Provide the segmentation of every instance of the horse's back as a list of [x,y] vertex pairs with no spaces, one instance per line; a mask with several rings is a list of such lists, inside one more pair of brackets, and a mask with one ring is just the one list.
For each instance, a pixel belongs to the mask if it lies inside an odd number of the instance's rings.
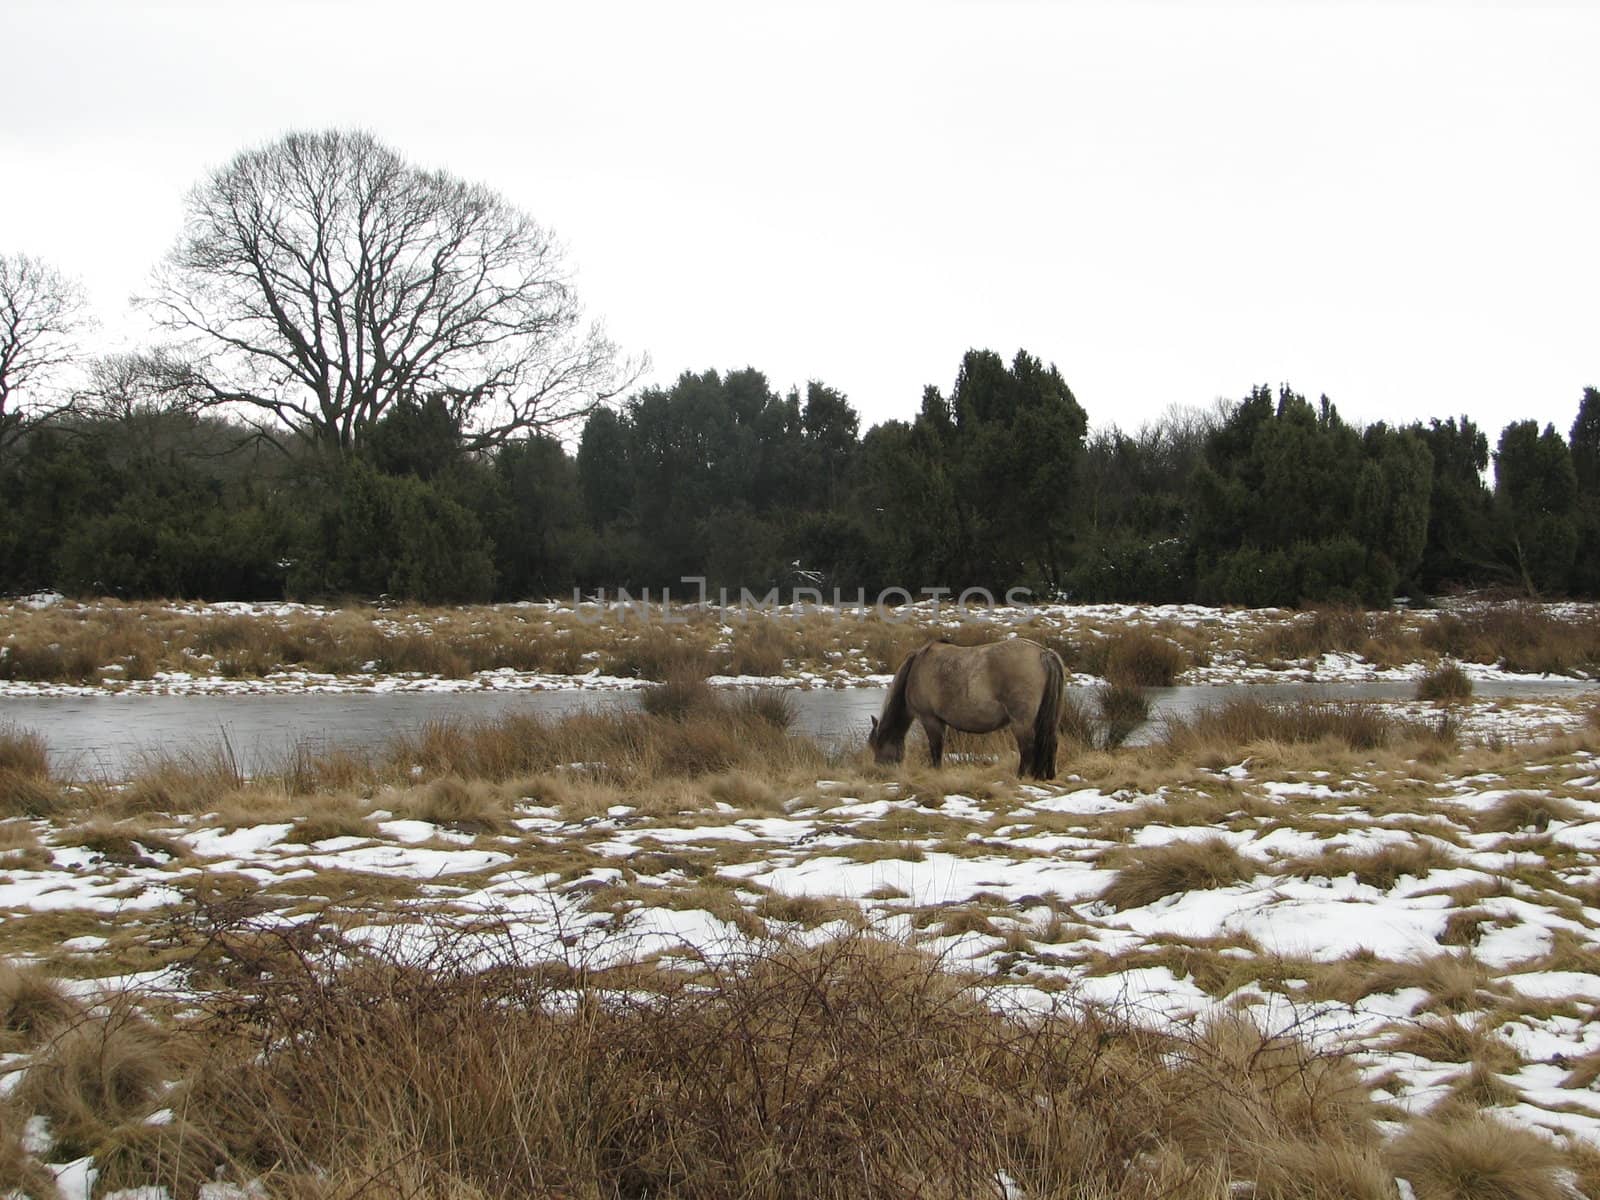
[[920,649],[909,681],[913,710],[932,712],[953,725],[974,732],[986,731],[1023,718],[1029,720],[1051,678],[1049,664],[1053,651],[1029,639],[1017,638],[970,647],[934,641]]

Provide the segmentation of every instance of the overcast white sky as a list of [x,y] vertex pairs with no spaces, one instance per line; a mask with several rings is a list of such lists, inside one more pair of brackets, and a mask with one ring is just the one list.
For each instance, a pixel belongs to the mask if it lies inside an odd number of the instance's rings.
[[774,3],[479,3],[4,0],[0,4],[0,251],[27,251],[83,278],[108,329],[126,328],[126,302],[177,235],[185,191],[236,153],[294,128],[367,127],[416,161],[492,186],[563,236],[590,310],[629,351],[649,353],[657,382],[687,370],[757,366],[782,388],[817,377],[848,393],[868,423],[915,413],[924,383],[947,389],[966,348],[1026,349],[1058,366],[1097,426],[1135,427],[1174,404],[1203,405],[1265,381],[1331,397],[1353,421],[1469,414],[1495,438],[1506,421],[1534,417],[1568,430],[1584,385],[1600,386],[1600,8],[1594,3]]

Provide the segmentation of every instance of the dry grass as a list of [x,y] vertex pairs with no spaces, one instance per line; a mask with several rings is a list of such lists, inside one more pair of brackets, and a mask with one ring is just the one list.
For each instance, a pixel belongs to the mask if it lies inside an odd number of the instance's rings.
[[1417,699],[1434,702],[1445,702],[1465,700],[1473,695],[1474,689],[1472,681],[1457,663],[1446,661],[1425,673],[1418,682],[1415,693]]
[[1148,720],[1150,711],[1150,699],[1141,687],[1117,682],[1109,682],[1095,691],[1095,706],[1101,722],[1101,741],[1103,748],[1112,749],[1122,745],[1130,735]]
[[1135,629],[1117,633],[1097,646],[1094,658],[1099,660],[1093,673],[1100,674],[1111,684],[1127,688],[1170,687],[1191,664],[1190,655],[1180,646],[1168,638],[1144,629]]
[[1277,703],[1242,696],[1188,718],[1169,718],[1162,742],[1175,755],[1193,760],[1216,750],[1235,751],[1260,743],[1305,744],[1328,742],[1363,751],[1407,745],[1438,746],[1441,740],[1439,730],[1397,717],[1376,704],[1357,702],[1308,701]]
[[1486,1115],[1450,1114],[1413,1121],[1390,1149],[1389,1162],[1396,1174],[1410,1181],[1418,1200],[1568,1200],[1570,1194],[1557,1178],[1565,1158],[1549,1140],[1527,1130],[1514,1127]]
[[734,632],[729,658],[730,673],[738,675],[775,676],[782,674],[789,654],[789,640],[776,621],[759,620],[745,623]]
[[1557,616],[1533,604],[1494,604],[1479,606],[1460,614],[1444,614],[1422,631],[1422,642],[1430,649],[1458,660],[1495,664],[1512,671],[1559,674],[1593,672],[1600,663],[1600,619],[1594,612],[1575,617]]
[[0,959],[0,1051],[10,1051],[35,1044],[69,1022],[76,1015],[77,1007],[55,981],[36,968],[20,967]]
[[165,1037],[125,1002],[117,1002],[104,1012],[81,1015],[52,1035],[35,1054],[14,1096],[19,1108],[48,1117],[58,1152],[72,1157],[95,1152],[117,1128],[153,1111],[163,1084],[173,1075],[173,1066],[164,1053]]
[[[209,1006],[212,1016],[161,1039],[134,1018],[83,1024],[36,1055],[18,1095],[24,1108],[50,1113],[69,1148],[94,1152],[104,1187],[161,1182],[188,1196],[201,1180],[261,1178],[271,1195],[494,1198],[518,1196],[849,1197],[999,1197],[1002,1175],[1037,1200],[1158,1195],[1180,1200],[1216,1200],[1218,1181],[1249,1180],[1262,1200],[1392,1196],[1365,1090],[1350,1065],[1230,1017],[1187,1039],[1163,1037],[1068,1007],[1029,1015],[1000,1012],[932,958],[858,933],[809,948],[772,943],[744,958],[682,974],[629,970],[608,981],[554,962],[522,962],[508,951],[493,970],[471,969],[447,939],[405,961],[237,941],[238,953],[264,956]],[[0,1183],[14,1184],[27,1158],[0,1148]],[[790,912],[773,901],[775,919],[834,920],[826,911]],[[178,1113],[168,1126],[142,1122],[156,1102]]]
[[1422,1012],[1466,1012],[1481,1006],[1490,983],[1489,972],[1480,964],[1466,955],[1442,953],[1413,961],[1392,961],[1360,956],[1320,964],[1309,971],[1308,994],[1316,999],[1333,999],[1350,1006],[1370,995],[1397,992],[1404,989],[1419,988],[1427,992],[1429,998],[1419,1006]]
[[1102,859],[1103,865],[1117,870],[1117,876],[1099,898],[1117,909],[1141,907],[1171,895],[1193,890],[1222,887],[1253,877],[1259,868],[1220,837],[1196,840],[1180,840],[1157,846],[1116,849]]
[[1555,796],[1524,792],[1505,796],[1488,809],[1474,815],[1472,822],[1473,828],[1480,833],[1514,833],[1528,830],[1543,833],[1551,823],[1570,823],[1582,818],[1581,811],[1572,803]]
[[1516,1068],[1521,1062],[1511,1045],[1488,1030],[1481,1023],[1467,1022],[1453,1015],[1441,1015],[1400,1027],[1386,1048],[1393,1052],[1411,1054],[1436,1062],[1477,1064],[1491,1071],[1508,1071]]
[[450,774],[402,794],[394,802],[395,811],[402,816],[467,833],[500,833],[510,830],[515,806],[501,785],[482,780],[466,780]]
[[64,830],[54,839],[57,845],[85,848],[107,862],[128,866],[154,866],[158,860],[152,856],[157,854],[168,860],[188,857],[188,851],[180,841],[150,829],[138,820],[117,820],[98,814]]
[[1277,868],[1280,874],[1312,878],[1322,877],[1332,879],[1354,876],[1357,882],[1385,891],[1405,877],[1423,878],[1432,871],[1456,865],[1454,859],[1434,842],[1424,839],[1390,843],[1368,851],[1338,849],[1282,861]]
[[37,817],[48,815],[55,807],[59,798],[59,789],[52,780],[45,738],[36,732],[19,728],[10,724],[0,724],[0,817],[28,816]]

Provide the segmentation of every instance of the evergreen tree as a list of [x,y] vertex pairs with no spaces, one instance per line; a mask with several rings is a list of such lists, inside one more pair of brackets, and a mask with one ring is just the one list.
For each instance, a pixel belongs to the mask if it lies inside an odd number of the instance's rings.
[[1503,431],[1495,455],[1495,509],[1503,561],[1530,595],[1563,590],[1567,585],[1578,548],[1578,494],[1573,459],[1562,436],[1549,424],[1541,434],[1535,420],[1510,423]]

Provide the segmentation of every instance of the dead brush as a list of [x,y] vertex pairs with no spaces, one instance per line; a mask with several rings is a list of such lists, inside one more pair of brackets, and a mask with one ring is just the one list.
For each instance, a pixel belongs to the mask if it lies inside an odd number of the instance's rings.
[[1196,840],[1181,840],[1155,846],[1118,848],[1103,856],[1101,865],[1117,870],[1116,877],[1099,896],[1101,900],[1119,910],[1141,907],[1183,892],[1227,886],[1253,877],[1259,869],[1255,863],[1241,855],[1230,843],[1220,838],[1214,837]]
[[1490,1116],[1447,1108],[1444,1112],[1412,1120],[1388,1150],[1388,1162],[1395,1173],[1409,1181],[1418,1200],[1568,1200],[1572,1193],[1563,1185],[1561,1174],[1566,1165],[1565,1157],[1551,1141],[1527,1129],[1515,1127]]
[[[864,1195],[954,1197],[998,1195],[1000,1171],[1031,1197],[1152,1195],[1163,1181],[1177,1200],[1213,1196],[1195,1180],[1256,1179],[1262,1200],[1375,1193],[1292,1187],[1281,1164],[1309,1162],[1308,1141],[1342,1145],[1357,1157],[1377,1133],[1342,1085],[1337,1065],[1274,1040],[1215,1037],[1187,1044],[1070,1007],[1008,1014],[924,954],[859,933],[808,947],[769,942],[717,961],[686,959],[687,971],[620,975],[613,990],[601,975],[549,970],[503,946],[501,964],[487,971],[467,965],[484,947],[462,948],[456,933],[406,960],[334,958],[262,975],[212,1011],[202,1069],[187,1083],[198,1140],[219,1147],[241,1172],[270,1164],[280,1185],[315,1196],[364,1170],[363,1192],[493,1197],[564,1194],[841,1200]],[[1322,1179],[1354,1177],[1322,1155]]]

